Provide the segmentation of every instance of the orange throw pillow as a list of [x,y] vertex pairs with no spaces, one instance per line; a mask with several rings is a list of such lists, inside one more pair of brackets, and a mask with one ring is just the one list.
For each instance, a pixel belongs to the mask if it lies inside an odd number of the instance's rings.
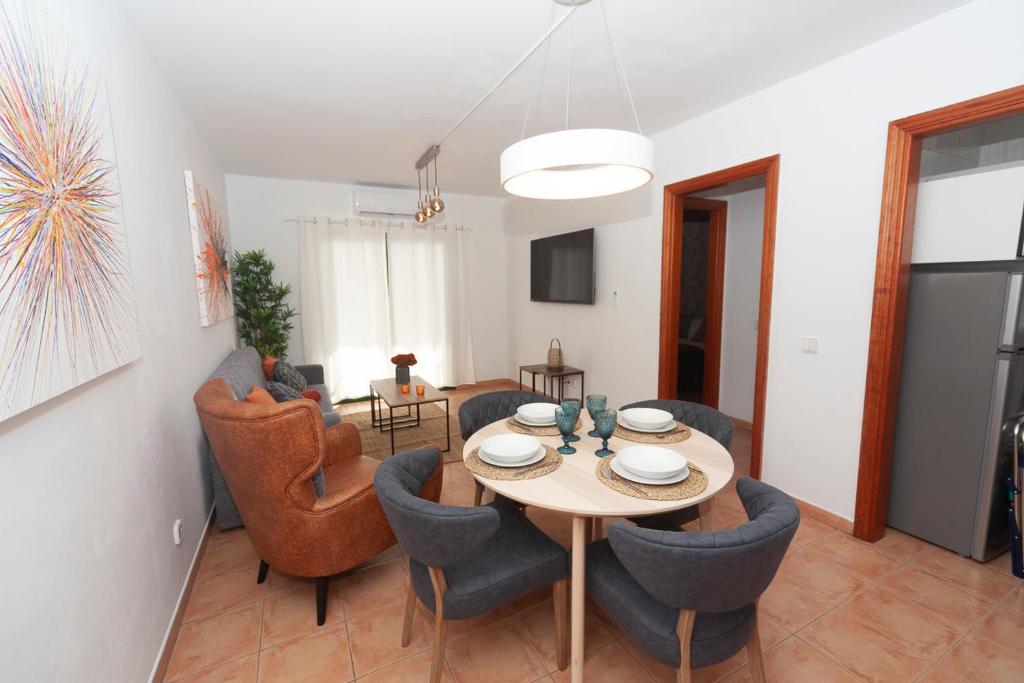
[[254,385],[253,385],[249,394],[245,397],[245,401],[254,404],[276,404],[276,402],[272,395],[264,388]]
[[263,358],[262,367],[266,380],[273,380],[273,370],[277,360],[275,357],[268,355]]
[[310,399],[316,402],[320,401],[322,397],[319,391],[308,389],[302,392],[302,396],[305,398]]

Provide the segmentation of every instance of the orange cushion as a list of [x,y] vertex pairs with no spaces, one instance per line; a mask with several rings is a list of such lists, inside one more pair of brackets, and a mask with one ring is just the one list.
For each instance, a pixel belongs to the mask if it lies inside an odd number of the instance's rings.
[[262,368],[266,379],[269,380],[273,379],[273,370],[277,360],[275,357],[268,355],[264,357],[262,364]]
[[246,402],[257,404],[276,404],[276,402],[272,395],[264,388],[254,385],[253,385],[250,392],[245,398]]
[[321,400],[322,396],[318,391],[311,389],[306,390],[302,392],[302,397],[318,402]]

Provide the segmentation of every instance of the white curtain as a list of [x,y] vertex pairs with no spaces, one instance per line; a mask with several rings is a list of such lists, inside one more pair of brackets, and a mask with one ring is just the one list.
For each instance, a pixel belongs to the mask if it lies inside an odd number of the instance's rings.
[[360,226],[359,220],[331,221],[325,217],[300,218],[300,301],[304,356],[308,363],[322,363],[325,371],[325,380],[335,399],[367,395],[370,380],[385,376],[390,365],[391,345],[386,270],[387,265],[386,234],[378,228]]
[[393,376],[392,354],[413,352],[419,361],[411,371],[437,387],[475,382],[465,272],[465,232],[454,227],[422,226],[409,222],[389,221],[386,229],[380,222],[357,218],[338,220],[300,218],[300,294],[303,343],[306,362],[324,364],[326,381],[336,399],[367,395],[369,380]]
[[403,227],[388,229],[389,292],[391,303],[391,327],[396,351],[415,353],[418,362],[413,371],[435,386],[453,386],[475,381],[468,307],[464,230],[453,227],[423,226],[403,222]]

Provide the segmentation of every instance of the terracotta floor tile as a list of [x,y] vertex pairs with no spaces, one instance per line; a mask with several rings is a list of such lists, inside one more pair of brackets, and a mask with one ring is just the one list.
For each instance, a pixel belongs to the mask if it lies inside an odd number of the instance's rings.
[[[512,625],[530,644],[540,656],[548,672],[557,671],[557,652],[554,628],[554,610],[552,601],[548,600],[532,607],[513,617]],[[587,614],[585,621],[584,643],[585,651],[589,652],[612,642],[612,636],[604,627],[599,619],[591,614]],[[566,610],[566,626],[568,631],[568,610]]]
[[904,533],[895,529],[886,527],[883,538],[876,542],[871,544],[872,548],[898,560],[904,561],[908,560],[930,546],[927,542]]
[[1024,611],[1024,584],[1022,586],[1010,594],[1003,603],[1004,606],[1010,609],[1015,609],[1019,611]]
[[[651,677],[635,658],[618,642],[612,642],[585,655],[583,676],[587,683],[629,683],[645,681],[652,681]],[[564,683],[570,681],[570,670],[553,672],[550,677],[557,683]]]
[[259,565],[259,558],[246,532],[243,528],[237,533],[232,533],[231,537],[215,544],[211,544],[206,550],[203,557],[199,573],[203,575],[210,575],[244,567],[252,568],[254,579]]
[[179,631],[165,678],[170,681],[258,651],[260,635],[260,607],[256,605],[183,624]]
[[257,583],[256,573],[249,568],[245,568],[216,574],[198,575],[184,615],[184,621],[189,621],[245,604],[262,600],[264,593],[264,586]]
[[267,597],[264,603],[262,645],[263,649],[307,635],[321,629],[330,629],[344,622],[345,614],[339,581],[334,579],[329,585],[326,620],[322,627],[316,625],[316,613],[315,590],[313,586],[304,587]]
[[871,545],[857,540],[843,532],[838,530],[815,541],[806,547],[810,551],[824,555],[841,565],[868,579],[875,579],[879,577],[898,566],[900,562],[887,555],[872,549]]
[[[856,683],[859,679],[795,636],[791,636],[775,647],[764,653],[766,677],[768,681],[783,683]],[[730,683],[748,683],[751,679],[748,665],[744,666],[721,681]]]
[[1024,647],[1024,611],[1002,605],[988,614],[972,631],[981,637],[999,642],[1011,647]]
[[1009,647],[1003,643],[989,639],[980,634],[970,633],[937,663],[939,668],[950,671],[973,683],[1004,683],[1021,680],[1021,673],[1024,669],[1024,651],[1019,640],[1015,647]]
[[928,666],[928,660],[910,652],[908,648],[882,631],[855,616],[844,606],[831,612],[799,632],[799,637],[806,642],[824,652],[846,669],[866,679],[896,683],[912,680]]
[[[712,519],[711,525],[708,530],[712,528],[717,530],[728,529],[733,529],[750,521],[745,512],[738,511],[729,506],[721,505],[712,507],[711,515]],[[705,520],[701,519],[701,528],[705,529],[706,525]]]
[[457,683],[521,683],[525,681],[533,681],[546,675],[547,671],[540,658],[533,650],[525,638],[518,633],[505,621],[501,621],[448,643],[446,649],[446,656]]
[[735,484],[731,483],[730,485],[722,489],[713,499],[714,503],[719,506],[727,507],[742,514],[746,514],[745,509],[735,490]]
[[[640,645],[627,636],[615,641],[624,648],[641,666],[650,677],[659,683],[675,683],[677,670],[669,667],[647,654]],[[703,679],[697,676],[701,669],[693,670],[694,683],[703,683]]]
[[917,683],[967,683],[964,679],[954,673],[934,665],[914,682]]
[[987,602],[964,591],[948,582],[912,565],[905,565],[882,578],[878,585],[887,588],[908,599],[931,610],[935,617],[955,629],[967,628],[986,613],[990,607]]
[[794,537],[791,543],[791,548],[796,549],[831,533],[835,531],[834,527],[805,515],[801,515],[800,524]]
[[1018,579],[1001,575],[972,560],[960,557],[956,554],[931,545],[912,560],[912,564],[928,572],[952,582],[972,594],[991,602],[1004,600],[1017,584]]
[[553,599],[553,595],[551,586],[547,586],[512,600],[492,610],[502,618],[512,616],[523,612],[539,604]]
[[[407,683],[419,681],[428,681],[431,669],[432,651],[429,649],[394,663],[358,679],[359,683]],[[445,661],[442,671],[441,679],[442,683],[454,683],[449,667]]]
[[808,589],[805,585],[781,576],[777,575],[759,601],[759,607],[763,613],[780,624],[790,632],[796,631],[810,623],[833,607],[833,603],[824,597]]
[[315,586],[315,579],[289,575],[270,568],[265,584],[268,597],[274,595],[284,592],[301,588],[310,589],[311,586]]
[[345,626],[341,625],[331,629],[322,631],[261,651],[259,661],[259,683],[344,683],[354,678]]
[[901,643],[911,651],[929,660],[933,660],[948,650],[972,623],[967,620],[955,627],[938,618],[935,612],[893,591],[882,588],[874,588],[855,595],[849,602],[841,606],[838,611],[854,615],[895,641]]
[[834,604],[847,598],[855,592],[864,588],[867,584],[865,577],[827,554],[815,550],[818,541],[788,555],[784,560],[776,579],[782,577],[797,584]]
[[432,643],[432,634],[428,623],[418,611],[414,614],[414,626],[410,645],[404,648],[400,645],[404,619],[404,601],[392,600],[373,610],[348,620],[348,630],[356,676],[362,676],[430,647]]
[[183,679],[178,679],[179,683],[257,683],[258,654],[253,654],[248,656],[219,665]]
[[396,599],[404,602],[408,577],[405,560],[395,560],[354,572],[339,579],[344,597],[346,613],[349,618],[363,614],[380,607],[382,603]]

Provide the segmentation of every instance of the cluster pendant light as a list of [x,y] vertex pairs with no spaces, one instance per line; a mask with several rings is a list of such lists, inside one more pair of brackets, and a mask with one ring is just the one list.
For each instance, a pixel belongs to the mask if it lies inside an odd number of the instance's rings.
[[[439,193],[437,178],[437,157],[440,151],[439,146],[433,146],[424,157],[417,164],[418,188],[418,195],[417,210],[415,214],[415,220],[419,223],[424,223],[435,215],[444,212],[445,204]],[[434,182],[432,194],[430,186],[430,164],[432,160],[434,165]],[[421,179],[421,169],[426,172],[426,192],[424,195]]]

